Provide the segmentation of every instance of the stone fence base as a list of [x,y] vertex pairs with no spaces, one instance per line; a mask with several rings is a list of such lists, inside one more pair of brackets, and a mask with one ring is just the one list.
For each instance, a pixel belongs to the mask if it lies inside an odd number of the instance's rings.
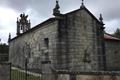
[[118,72],[87,72],[81,73],[83,72],[79,73],[77,73],[73,74],[75,73],[70,74],[72,73],[68,74],[69,73],[65,74],[59,74],[57,78],[57,80],[120,80],[120,73]]
[[116,76],[108,75],[77,75],[76,78],[76,80],[120,80],[120,76]]
[[70,75],[66,74],[62,75],[63,74],[59,75],[57,80],[120,80],[120,76],[116,76],[114,75],[115,76],[111,75],[75,75],[77,76],[73,79],[71,79]]

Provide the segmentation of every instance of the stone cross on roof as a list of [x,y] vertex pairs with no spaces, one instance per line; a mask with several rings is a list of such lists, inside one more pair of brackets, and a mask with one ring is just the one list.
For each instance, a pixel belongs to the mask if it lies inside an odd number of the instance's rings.
[[82,0],[82,5],[84,5],[84,0]]
[[53,15],[55,16],[59,16],[60,14],[60,12],[59,8],[60,10],[59,2],[60,1],[56,0],[56,5],[54,9],[53,10]]
[[82,4],[80,8],[84,8],[84,0],[82,0]]

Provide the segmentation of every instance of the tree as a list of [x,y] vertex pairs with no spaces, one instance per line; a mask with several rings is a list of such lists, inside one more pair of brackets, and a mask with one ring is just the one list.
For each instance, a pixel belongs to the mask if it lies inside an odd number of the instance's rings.
[[117,28],[113,35],[118,38],[120,38],[120,29],[118,28]]
[[0,62],[8,61],[9,51],[9,46],[5,44],[0,44]]
[[8,53],[8,47],[9,49],[8,45],[4,44],[0,44],[0,53]]

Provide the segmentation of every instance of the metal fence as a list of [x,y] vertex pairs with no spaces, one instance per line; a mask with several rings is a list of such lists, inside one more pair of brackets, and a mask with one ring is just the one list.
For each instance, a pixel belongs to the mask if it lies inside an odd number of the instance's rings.
[[[50,78],[45,79],[45,80],[120,80],[120,71],[101,71],[85,72],[74,72],[63,70],[57,70],[55,75],[57,76],[51,77],[54,79],[48,79]],[[39,71],[39,69],[34,70],[35,69],[31,70],[27,68],[22,70],[22,69],[14,67],[13,66],[12,68],[10,63],[0,63],[0,80],[40,80],[44,80],[44,79],[43,79],[43,74],[35,72],[37,70]],[[49,77],[50,75],[49,76],[45,76],[44,74],[44,77]]]
[[29,70],[25,71],[27,70],[22,70],[18,68],[12,67],[11,70],[11,80],[41,80],[41,74],[40,73],[30,72]]

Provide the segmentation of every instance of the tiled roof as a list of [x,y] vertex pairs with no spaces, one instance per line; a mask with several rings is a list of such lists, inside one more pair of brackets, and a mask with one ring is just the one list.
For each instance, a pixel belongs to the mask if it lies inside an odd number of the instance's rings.
[[120,39],[113,36],[109,34],[105,33],[104,35],[104,39],[107,40],[113,40],[120,41]]

